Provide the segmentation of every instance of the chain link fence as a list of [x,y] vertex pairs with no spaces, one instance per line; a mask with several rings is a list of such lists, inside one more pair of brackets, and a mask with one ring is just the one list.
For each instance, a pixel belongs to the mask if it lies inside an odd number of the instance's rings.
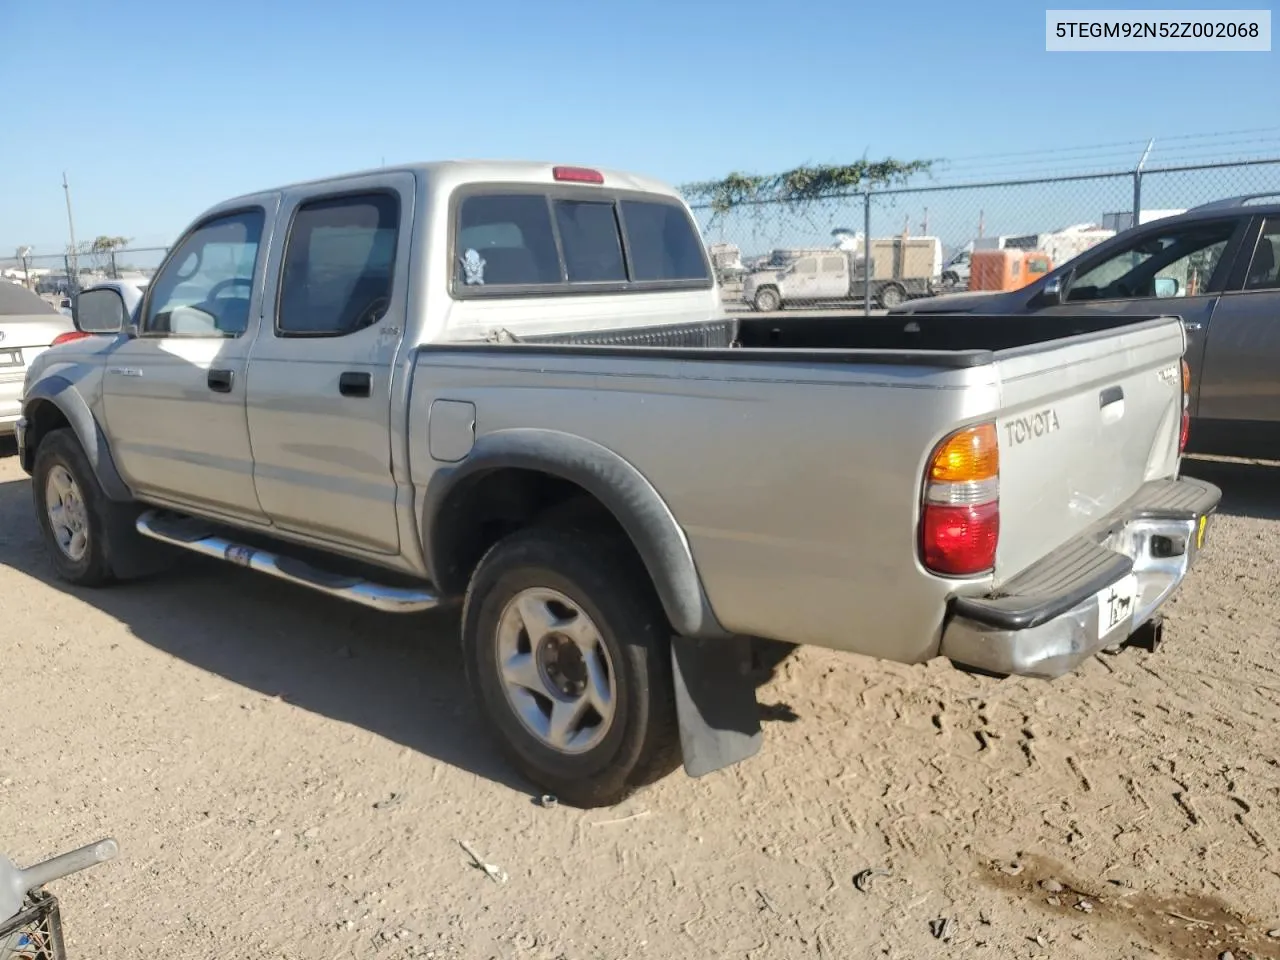
[[33,255],[22,257],[0,258],[0,281],[21,283],[50,301],[72,296],[80,289],[105,279],[148,278],[155,272],[167,251],[168,247],[138,247],[98,253],[91,252]]
[[[1243,161],[997,181],[939,184],[871,191],[796,203],[773,201],[744,204],[726,212],[695,206],[721,284],[725,305],[732,310],[847,309],[861,314],[908,299],[978,289],[1019,287],[1133,223],[1136,209],[1143,222],[1225,197],[1280,190],[1280,157]],[[0,258],[0,279],[24,284],[52,301],[104,278],[151,277],[168,250],[164,247],[139,247],[104,252]]]
[[726,306],[732,310],[848,310],[862,314],[910,299],[975,289],[1016,289],[1133,224],[1135,208],[1143,223],[1230,196],[1274,191],[1280,200],[1280,157],[1265,160],[998,181],[943,184],[870,191],[795,203],[772,201],[744,204],[724,213],[703,205],[695,208],[715,264]]

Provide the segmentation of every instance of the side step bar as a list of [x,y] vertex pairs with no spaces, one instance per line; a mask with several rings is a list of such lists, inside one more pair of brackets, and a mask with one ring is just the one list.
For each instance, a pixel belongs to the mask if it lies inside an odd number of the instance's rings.
[[236,543],[217,535],[201,521],[189,517],[152,510],[143,513],[137,518],[136,529],[141,535],[176,547],[222,560],[337,597],[386,612],[409,613],[430,609],[439,605],[439,598],[429,590],[408,589],[389,586],[356,577],[338,574],[316,568],[303,561],[275,554],[267,550]]

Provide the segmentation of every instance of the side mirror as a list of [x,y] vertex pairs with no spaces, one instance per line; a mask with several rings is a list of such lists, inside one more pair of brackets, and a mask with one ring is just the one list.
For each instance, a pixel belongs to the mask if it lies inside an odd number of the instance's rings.
[[1038,298],[1043,306],[1059,306],[1065,301],[1065,288],[1061,277],[1051,277],[1046,281],[1041,290]]
[[1154,295],[1158,298],[1177,297],[1179,292],[1180,288],[1179,281],[1175,278],[1157,276],[1154,281]]
[[117,291],[107,288],[84,291],[75,298],[72,311],[73,321],[77,330],[90,334],[108,334],[119,333],[129,320],[123,299]]

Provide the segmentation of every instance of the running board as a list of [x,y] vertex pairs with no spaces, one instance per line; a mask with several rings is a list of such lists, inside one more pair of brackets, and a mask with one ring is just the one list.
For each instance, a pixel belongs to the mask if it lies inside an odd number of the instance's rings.
[[440,600],[431,590],[406,589],[384,585],[357,577],[338,574],[316,568],[305,562],[258,548],[236,543],[214,534],[209,526],[194,518],[152,510],[143,513],[137,518],[136,529],[141,535],[183,549],[218,559],[372,608],[388,612],[409,613],[435,608]]

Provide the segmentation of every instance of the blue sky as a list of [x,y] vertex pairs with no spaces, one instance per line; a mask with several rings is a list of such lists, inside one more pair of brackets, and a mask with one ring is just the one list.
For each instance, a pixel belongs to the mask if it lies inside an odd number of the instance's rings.
[[166,242],[204,207],[229,195],[299,179],[409,160],[477,156],[543,159],[632,168],[674,182],[875,156],[956,158],[956,173],[1010,174],[1054,158],[1023,152],[1121,143],[1096,153],[1098,163],[1121,164],[1139,139],[1277,126],[1278,54],[1055,54],[1044,52],[1045,5],[1011,0],[957,6],[954,2],[790,4],[752,0],[648,0],[644,3],[495,0],[450,2],[237,0],[190,4],[64,0],[55,4],[0,3],[0,89],[6,91],[0,137],[0,257],[22,242],[52,254],[67,242],[61,171],[71,178],[78,238],[125,234],[140,243]]

